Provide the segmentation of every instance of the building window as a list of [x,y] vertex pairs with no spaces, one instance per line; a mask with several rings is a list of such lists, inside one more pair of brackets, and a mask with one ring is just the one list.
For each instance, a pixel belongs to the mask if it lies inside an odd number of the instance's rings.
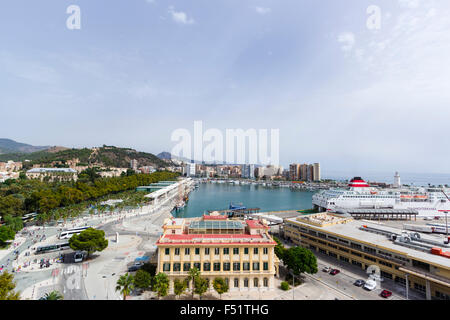
[[205,255],[209,255],[210,253],[210,248],[205,248]]
[[249,287],[249,282],[248,278],[245,278],[244,281],[244,287],[247,287],[245,288]]
[[213,264],[214,271],[220,271],[220,263],[217,263],[217,262]]
[[319,252],[323,254],[327,254],[327,251],[323,249],[319,248]]
[[185,255],[189,255],[190,253],[190,248],[185,248]]
[[215,248],[214,251],[215,251],[215,255],[219,255],[220,253],[220,248]]
[[227,278],[225,278],[225,282],[227,287],[229,287],[229,279]]
[[170,249],[169,248],[165,248],[165,255],[169,255],[170,253]]
[[194,267],[198,269],[199,271],[200,269],[201,264],[199,263],[194,263]]
[[233,248],[233,253],[234,255],[238,255],[239,253],[239,248]]
[[414,283],[414,288],[419,291],[425,293],[426,291],[426,287],[420,284],[416,283]]
[[230,263],[223,263],[223,271],[230,271]]
[[175,253],[173,254],[177,255],[180,255],[180,248],[175,248]]
[[267,271],[268,269],[269,271],[268,262],[264,262],[263,265],[263,270]]
[[253,270],[255,271],[259,271],[260,267],[260,266],[259,262],[253,262]]
[[243,265],[243,270],[245,271],[249,271],[250,269],[250,263],[248,262],[244,262]]
[[352,260],[352,264],[361,268],[362,268],[362,263],[358,262],[359,261]]
[[195,255],[199,255],[200,253],[200,248],[195,248]]
[[436,294],[435,295],[437,299],[442,300],[450,300],[450,295],[443,293],[439,292],[441,291],[436,291]]
[[370,261],[375,262],[376,262],[376,259],[369,256],[366,256],[365,254],[364,258]]
[[381,270],[380,275],[385,278],[390,279],[392,280],[393,278],[392,274],[382,271]]
[[183,271],[189,271],[191,267],[191,264],[189,263],[184,263],[183,266]]
[[258,248],[254,248],[253,252],[254,254],[258,254]]
[[170,271],[170,263],[164,263],[163,266],[163,271]]
[[233,265],[233,271],[240,271],[240,263],[238,262],[234,262]]
[[362,256],[361,254],[354,251],[351,251],[351,254],[359,257],[363,257]]
[[[249,254],[249,248],[244,248],[244,254],[247,255]],[[235,254],[236,254],[236,253],[235,252]]]
[[173,266],[173,270],[176,271],[180,271],[181,265],[180,263],[174,263]]
[[234,278],[234,287],[237,288],[239,287],[239,279],[238,278]]
[[268,248],[263,248],[263,254],[266,255],[268,254]]
[[226,255],[230,254],[229,253],[229,248],[224,248],[223,250],[223,254]]
[[211,264],[209,263],[204,263],[203,266],[203,271],[209,271],[211,270],[210,266],[211,268]]
[[269,283],[268,278],[264,278],[263,283],[264,287],[268,287]]
[[333,253],[334,252],[329,252],[328,254],[330,257],[337,258],[337,254]]
[[254,287],[259,287],[259,279],[258,278],[254,278]]
[[349,261],[349,259],[343,256],[338,257],[340,258],[340,260],[348,263]]

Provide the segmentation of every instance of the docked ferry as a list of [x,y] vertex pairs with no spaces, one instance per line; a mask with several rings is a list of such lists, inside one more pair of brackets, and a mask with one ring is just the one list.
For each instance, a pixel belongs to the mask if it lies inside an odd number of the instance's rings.
[[360,177],[356,177],[349,181],[348,188],[323,190],[313,195],[312,199],[312,203],[315,209],[322,211],[335,211],[341,209],[408,209],[417,211],[419,216],[443,216],[450,211],[450,202],[448,196],[450,192],[449,188],[437,187],[408,187],[400,185],[400,179],[397,172],[392,188],[382,188],[372,187]]

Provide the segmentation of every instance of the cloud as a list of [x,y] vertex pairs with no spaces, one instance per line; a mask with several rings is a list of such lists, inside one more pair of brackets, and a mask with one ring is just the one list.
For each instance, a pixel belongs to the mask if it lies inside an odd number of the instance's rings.
[[411,8],[418,8],[420,4],[420,0],[398,0],[399,4],[403,7]]
[[175,11],[173,6],[170,6],[168,10],[169,13],[171,14],[172,18],[176,23],[188,25],[196,23],[194,22],[196,21],[192,18],[188,18],[187,14],[185,12],[179,11]]
[[353,48],[355,44],[355,35],[351,32],[344,32],[340,33],[337,40],[338,40],[338,42],[343,44],[341,47],[341,49],[345,52],[350,52]]
[[258,14],[263,15],[269,14],[271,12],[271,8],[261,7],[255,7],[255,10]]

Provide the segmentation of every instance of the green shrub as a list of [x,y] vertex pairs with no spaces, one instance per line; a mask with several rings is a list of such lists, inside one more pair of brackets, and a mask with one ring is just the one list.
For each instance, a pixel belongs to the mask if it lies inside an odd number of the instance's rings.
[[285,291],[289,290],[290,287],[288,282],[284,281],[282,282],[281,283],[281,289]]

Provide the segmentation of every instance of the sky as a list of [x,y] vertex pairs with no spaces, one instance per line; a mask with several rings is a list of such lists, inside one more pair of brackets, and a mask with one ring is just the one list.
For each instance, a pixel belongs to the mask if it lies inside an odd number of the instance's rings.
[[[205,129],[280,129],[280,164],[321,162],[322,172],[342,171],[362,174],[367,171],[450,173],[448,132],[450,113],[450,2],[426,0],[161,0],[43,0],[37,1],[9,0],[0,2],[0,137],[36,145],[57,145],[69,147],[92,147],[107,144],[155,153],[171,150],[176,143],[170,140],[172,132],[180,127],[193,131],[194,121],[202,121]],[[68,29],[69,5],[80,7],[80,29]],[[381,18],[374,21],[373,5]]]

